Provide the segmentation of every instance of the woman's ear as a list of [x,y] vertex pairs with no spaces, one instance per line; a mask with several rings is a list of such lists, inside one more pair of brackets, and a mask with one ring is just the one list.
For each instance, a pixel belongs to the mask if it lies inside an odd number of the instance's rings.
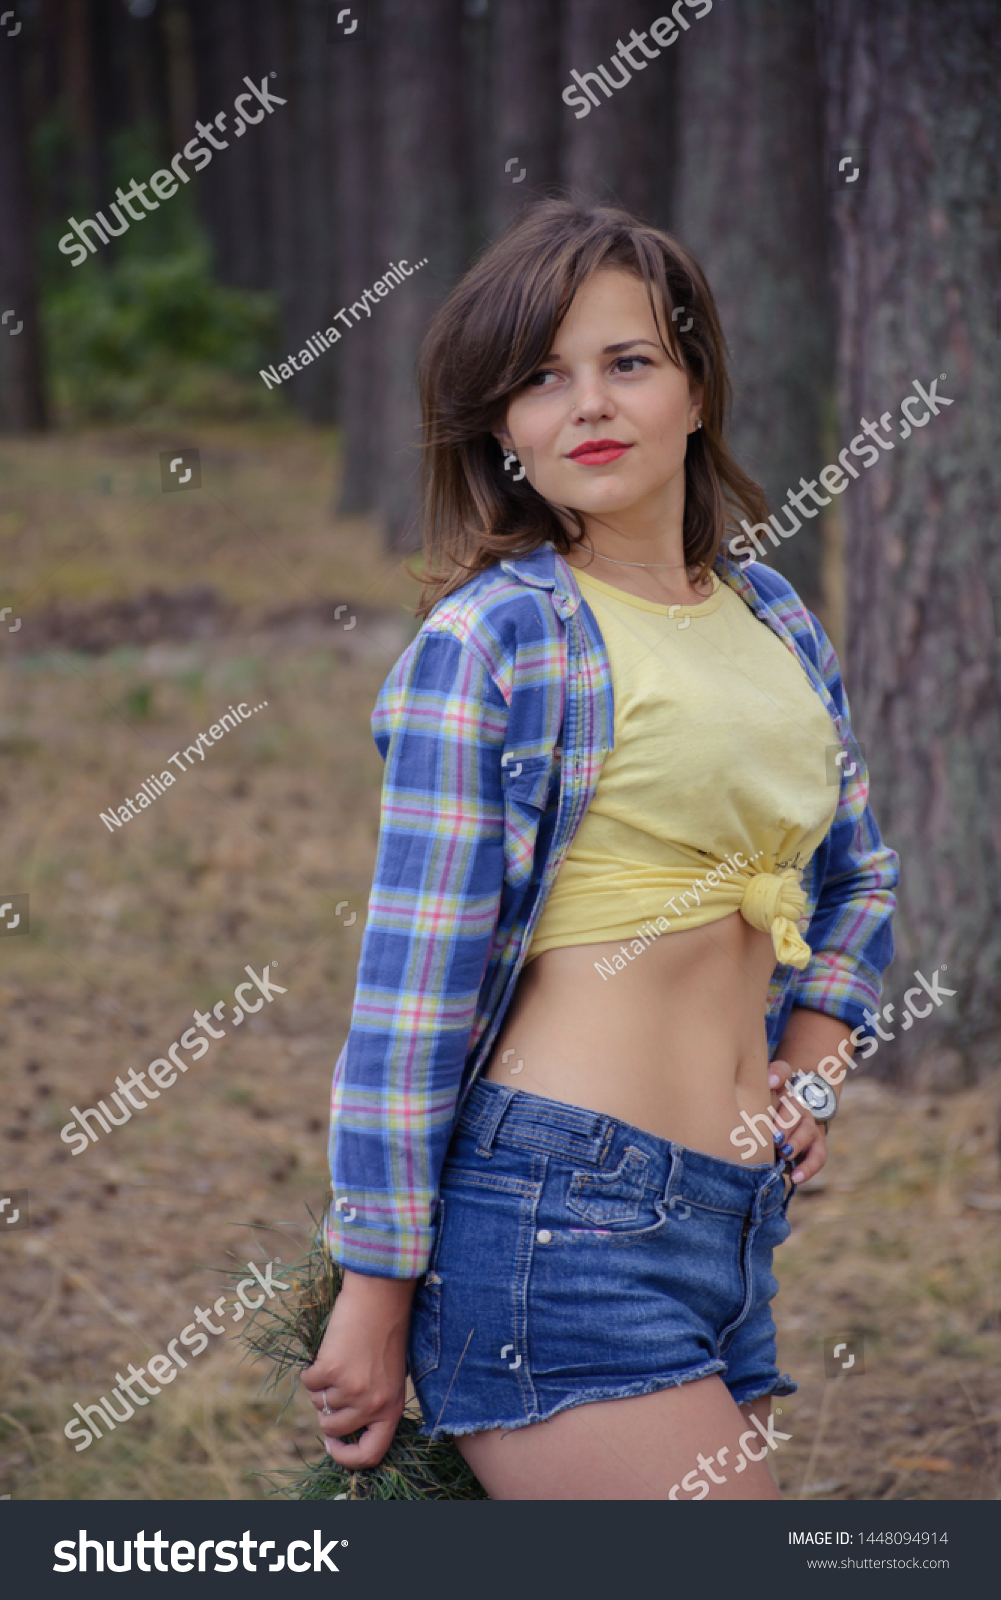
[[491,430],[493,436],[500,446],[502,450],[509,450],[513,449],[513,441],[511,435],[504,424],[495,429]]
[[703,399],[703,386],[690,381],[689,388],[689,431],[694,431],[697,427],[700,419]]

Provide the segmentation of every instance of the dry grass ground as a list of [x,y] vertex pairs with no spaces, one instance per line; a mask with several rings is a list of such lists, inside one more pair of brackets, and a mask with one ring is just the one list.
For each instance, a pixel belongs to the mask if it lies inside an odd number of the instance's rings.
[[[31,936],[0,940],[0,1184],[30,1193],[31,1224],[0,1235],[0,1491],[16,1498],[257,1498],[267,1491],[255,1473],[287,1469],[296,1444],[313,1450],[312,1409],[300,1400],[277,1426],[277,1402],[257,1399],[261,1371],[243,1366],[229,1337],[219,1338],[132,1420],[78,1454],[62,1435],[73,1408],[108,1392],[124,1362],[141,1365],[223,1292],[219,1269],[301,1252],[308,1211],[323,1204],[329,1075],[346,1030],[375,842],[380,765],[367,722],[380,683],[412,631],[412,586],[363,520],[330,521],[332,440],[322,433],[280,426],[199,432],[203,488],[163,495],[157,453],[193,440],[122,432],[4,444],[0,453],[1,602],[16,608],[0,634],[5,686],[0,733],[0,890],[30,895]],[[795,1232],[779,1258],[781,1362],[802,1384],[782,1410],[791,1439],[774,1458],[784,1493],[819,1498],[996,1498],[999,1491],[999,1211],[982,1208],[998,1193],[996,1088],[909,1101],[862,1079],[851,1084],[833,1139],[827,1187],[794,1203]],[[58,1136],[74,1105],[91,1106],[133,1068],[144,1070],[201,1011],[227,1000],[224,1037],[146,1111],[75,1157]],[[99,817],[209,727],[230,702],[262,707],[138,817],[112,834]],[[231,997],[247,966],[267,964],[287,992],[237,1027]],[[825,1379],[822,1341],[851,1333],[865,1339],[865,1374]],[[147,595],[187,596],[173,608]]]

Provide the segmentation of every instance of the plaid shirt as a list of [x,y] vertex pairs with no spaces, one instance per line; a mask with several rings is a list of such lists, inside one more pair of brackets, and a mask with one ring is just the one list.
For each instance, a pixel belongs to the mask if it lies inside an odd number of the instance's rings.
[[[366,1275],[412,1278],[424,1272],[432,1247],[439,1175],[458,1110],[494,1045],[541,911],[598,782],[605,755],[613,745],[614,707],[609,659],[598,625],[567,563],[547,544],[526,557],[497,563],[439,602],[384,683],[371,722],[385,766],[379,843],[349,1035],[335,1067],[332,1090],[330,1247],[335,1260]],[[715,570],[798,658],[851,754],[832,827],[802,874],[812,960],[804,970],[777,966],[768,990],[766,1018],[770,1058],[775,1053],[794,1003],[862,1026],[864,1008],[878,1009],[882,973],[891,959],[897,856],[883,845],[867,801],[867,773],[850,731],[848,704],[834,651],[820,626],[781,575],[757,563],[744,572],[723,553]]]

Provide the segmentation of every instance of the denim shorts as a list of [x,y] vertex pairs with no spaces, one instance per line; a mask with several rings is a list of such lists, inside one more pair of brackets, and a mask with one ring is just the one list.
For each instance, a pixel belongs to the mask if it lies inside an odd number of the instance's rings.
[[772,1251],[789,1235],[787,1181],[776,1165],[748,1167],[693,1151],[597,1112],[478,1079],[467,1096],[442,1169],[434,1246],[427,1271],[417,1284],[409,1332],[408,1361],[428,1438],[526,1426],[581,1404],[635,1396],[720,1374],[736,1403],[793,1392],[799,1387],[776,1369],[775,1329],[769,1303],[779,1288],[771,1270]]

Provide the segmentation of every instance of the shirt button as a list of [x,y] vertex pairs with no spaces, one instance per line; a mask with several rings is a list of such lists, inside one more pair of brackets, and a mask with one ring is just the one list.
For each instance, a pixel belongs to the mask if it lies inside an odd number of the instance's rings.
[[540,1229],[537,1233],[537,1242],[544,1244],[551,1242],[552,1236],[551,1232],[546,1229]]

